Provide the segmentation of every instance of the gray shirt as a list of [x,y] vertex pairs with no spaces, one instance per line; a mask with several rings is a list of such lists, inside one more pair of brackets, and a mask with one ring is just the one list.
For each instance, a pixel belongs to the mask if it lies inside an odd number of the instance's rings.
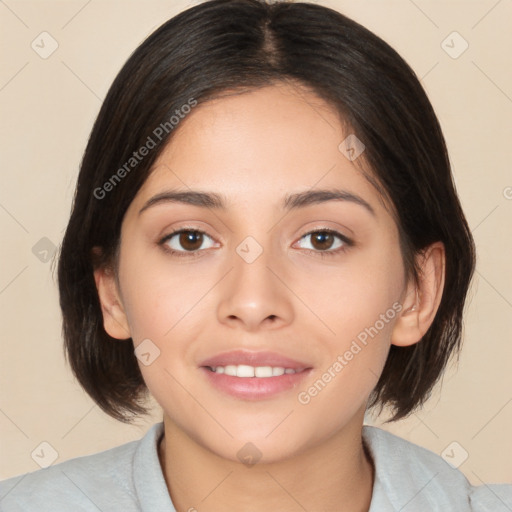
[[[5,512],[137,512],[176,512],[170,497],[159,462],[157,444],[163,432],[163,423],[157,423],[151,427],[143,438],[96,454],[76,458],[36,471],[8,479],[0,482],[0,511]],[[363,430],[363,439],[373,459],[375,467],[375,477],[370,512],[453,512],[512,512],[512,485],[500,484],[472,486],[459,470],[453,468],[438,455],[379,428],[364,425]]]

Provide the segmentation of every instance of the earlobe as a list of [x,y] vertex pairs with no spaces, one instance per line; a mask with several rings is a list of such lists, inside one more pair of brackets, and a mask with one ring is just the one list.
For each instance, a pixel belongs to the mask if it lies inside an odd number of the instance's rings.
[[445,278],[445,251],[443,242],[436,242],[430,246],[417,257],[417,263],[419,268],[418,283],[410,282],[404,295],[402,311],[395,324],[391,339],[391,343],[398,346],[408,346],[419,342],[425,334],[433,322],[442,298]]
[[127,318],[117,288],[117,284],[113,270],[107,267],[102,267],[94,270],[94,277],[102,310],[104,330],[112,337],[118,339],[129,339],[131,336]]

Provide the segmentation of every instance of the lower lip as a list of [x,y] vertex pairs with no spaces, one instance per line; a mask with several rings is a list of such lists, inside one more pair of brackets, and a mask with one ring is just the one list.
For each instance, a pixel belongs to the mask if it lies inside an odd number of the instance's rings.
[[292,374],[285,374],[278,376],[263,378],[252,377],[242,378],[214,372],[205,367],[201,367],[200,369],[212,385],[219,390],[234,397],[247,400],[258,400],[270,398],[284,391],[295,388],[311,371],[311,367],[301,372]]

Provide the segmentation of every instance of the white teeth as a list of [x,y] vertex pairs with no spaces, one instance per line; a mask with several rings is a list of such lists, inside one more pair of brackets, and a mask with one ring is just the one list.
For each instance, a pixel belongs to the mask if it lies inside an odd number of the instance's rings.
[[273,371],[272,367],[268,366],[264,367],[256,367],[254,370],[254,374],[256,377],[260,377],[264,378],[273,376]]
[[272,376],[279,376],[284,374],[285,373],[285,369],[282,367],[273,367],[272,370]]
[[230,376],[234,376],[243,378],[252,377],[265,378],[287,374],[297,373],[303,370],[301,369],[295,370],[290,368],[266,366],[256,367],[248,365],[228,365],[226,366],[209,367],[213,372],[221,374],[223,373]]
[[238,365],[235,369],[235,375],[239,377],[254,377],[255,375],[255,370],[252,366],[244,365]]

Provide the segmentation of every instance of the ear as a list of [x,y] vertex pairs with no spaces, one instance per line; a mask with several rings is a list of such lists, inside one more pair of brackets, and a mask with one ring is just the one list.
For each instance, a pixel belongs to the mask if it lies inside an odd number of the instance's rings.
[[127,339],[131,337],[130,331],[127,319],[117,286],[114,270],[107,266],[98,267],[94,272],[94,276],[102,310],[104,330],[112,337],[118,339]]
[[417,263],[419,268],[418,283],[409,282],[402,302],[403,308],[395,324],[391,338],[391,344],[399,346],[408,346],[419,342],[429,328],[434,319],[441,301],[445,279],[445,248],[443,242],[436,242],[430,246],[417,257]]

